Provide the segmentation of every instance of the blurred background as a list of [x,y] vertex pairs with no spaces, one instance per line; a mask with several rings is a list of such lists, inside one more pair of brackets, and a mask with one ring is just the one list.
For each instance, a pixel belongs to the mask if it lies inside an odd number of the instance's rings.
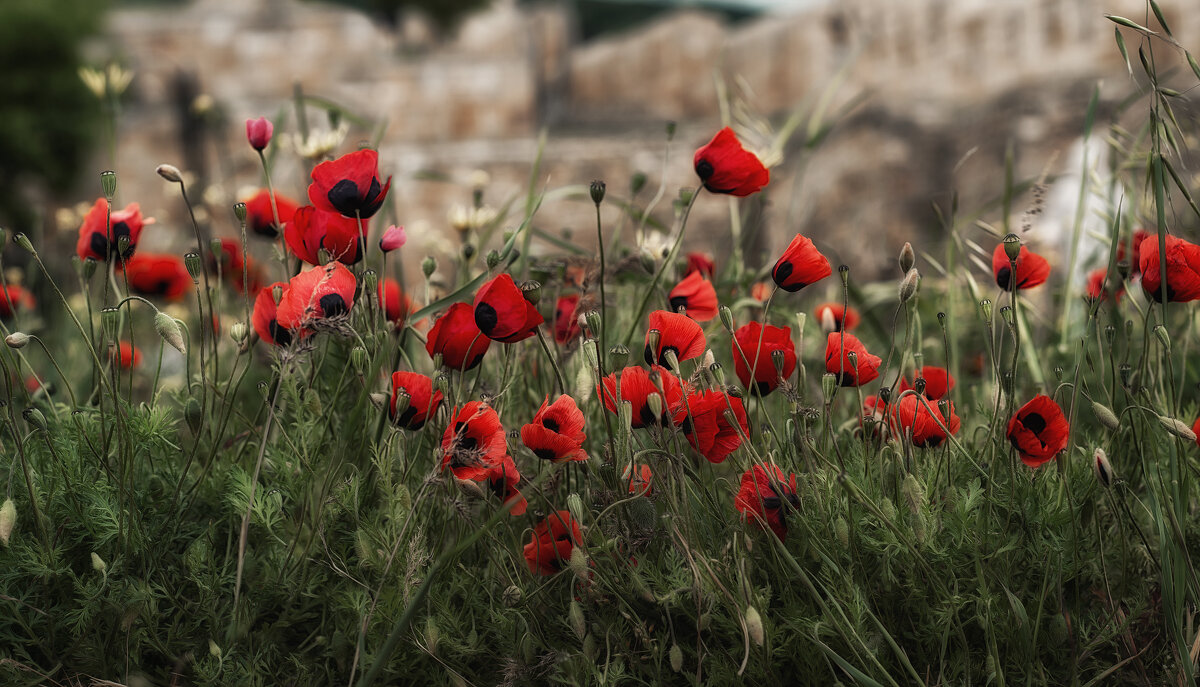
[[[1105,12],[1152,24],[1147,4],[1138,0],[576,0],[557,2],[505,0],[145,0],[104,4],[92,0],[5,0],[0,10],[0,225],[33,233],[61,234],[70,246],[80,217],[75,207],[99,197],[99,171],[118,171],[120,204],[136,202],[159,222],[142,240],[155,250],[181,247],[191,234],[177,189],[154,174],[158,163],[172,163],[186,171],[216,235],[236,232],[230,205],[262,181],[257,157],[245,142],[244,121],[262,115],[275,121],[274,179],[278,192],[301,200],[315,154],[348,152],[364,142],[380,147],[381,173],[394,175],[388,219],[409,227],[408,261],[458,252],[451,216],[471,206],[476,185],[488,207],[523,206],[543,130],[547,137],[534,186],[551,189],[603,179],[615,199],[635,198],[644,207],[662,185],[666,194],[654,213],[667,225],[678,189],[696,185],[691,156],[727,120],[773,164],[771,188],[743,205],[753,264],[763,264],[798,230],[814,238],[838,262],[852,262],[861,277],[883,273],[904,241],[932,248],[956,193],[959,209],[988,212],[1003,194],[1007,158],[1017,181],[1046,177],[1051,182],[1037,229],[1044,249],[1061,248],[1075,216],[1082,170],[1103,175],[1107,167],[1106,122],[1145,82],[1136,54],[1141,37],[1123,30],[1134,67],[1128,70]],[[594,243],[594,215],[585,194],[558,196],[538,212],[537,226],[587,247]],[[690,247],[728,256],[730,207],[723,198],[701,197],[690,224]],[[1161,0],[1164,16],[1181,45],[1200,51],[1200,14],[1187,0]],[[1187,87],[1196,83],[1179,54],[1155,44],[1158,67]],[[1085,147],[1082,135],[1092,94],[1097,94],[1098,129]],[[90,91],[79,69],[94,69]]]

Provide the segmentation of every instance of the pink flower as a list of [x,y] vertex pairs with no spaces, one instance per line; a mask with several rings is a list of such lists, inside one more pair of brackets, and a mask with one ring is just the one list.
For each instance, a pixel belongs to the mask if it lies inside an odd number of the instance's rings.
[[403,246],[407,240],[406,230],[401,226],[391,225],[385,231],[379,242],[380,249],[385,253],[390,252]]
[[247,119],[246,126],[247,137],[250,144],[255,150],[260,151],[264,150],[270,142],[273,132],[273,124],[263,116],[256,119]]

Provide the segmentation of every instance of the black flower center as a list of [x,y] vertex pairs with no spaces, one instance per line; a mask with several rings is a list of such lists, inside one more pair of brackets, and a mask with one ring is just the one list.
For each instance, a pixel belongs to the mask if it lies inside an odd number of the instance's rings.
[[669,302],[672,312],[678,312],[682,308],[686,309],[688,306],[688,299],[683,296],[676,296],[678,297],[671,298]]
[[485,302],[476,306],[475,311],[475,321],[480,330],[483,334],[488,335],[494,330],[498,323],[498,315],[494,307]]
[[554,432],[559,432],[560,427],[558,423],[554,419],[548,418],[544,418],[542,422],[543,426],[550,430]]
[[328,294],[319,298],[319,303],[322,311],[325,317],[333,317],[347,313],[349,308],[347,306],[345,301],[341,295],[337,294]]
[[714,174],[715,170],[712,164],[706,159],[702,159],[695,164],[695,170],[700,179],[705,182]]
[[348,216],[353,216],[355,212],[360,206],[362,201],[357,185],[349,179],[341,179],[327,193],[327,198],[332,206],[342,214]]
[[543,460],[552,460],[557,457],[555,452],[551,449],[545,448],[541,448],[533,450],[534,454],[539,458]]
[[276,320],[272,319],[268,325],[268,330],[276,344],[280,346],[287,346],[291,343],[292,339],[291,331],[280,326]]

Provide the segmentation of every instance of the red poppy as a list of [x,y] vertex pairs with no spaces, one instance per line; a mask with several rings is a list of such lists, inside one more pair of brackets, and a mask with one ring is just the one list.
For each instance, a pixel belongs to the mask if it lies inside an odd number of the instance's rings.
[[449,468],[456,478],[479,481],[485,478],[489,468],[499,464],[507,453],[505,432],[496,411],[482,401],[471,401],[460,410],[456,409],[453,419],[446,428],[441,445],[443,456],[442,462],[443,470]]
[[742,474],[740,488],[735,498],[735,507],[747,519],[771,529],[780,540],[785,540],[787,532],[786,513],[789,508],[797,508],[799,503],[796,488],[796,476],[792,474],[785,475],[779,467],[773,464],[766,467],[756,463],[751,469]]
[[286,328],[280,326],[277,319],[277,305],[274,298],[274,288],[286,289],[287,284],[283,282],[276,282],[260,289],[255,299],[251,320],[254,328],[261,339],[271,345],[287,346],[293,341],[293,332]]
[[512,517],[522,515],[527,511],[527,501],[517,487],[521,481],[521,476],[511,456],[504,454],[496,464],[488,466],[486,473],[482,480],[487,483],[490,491],[494,494],[506,505],[511,501],[515,502],[509,513]]
[[[681,402],[675,407],[673,422],[680,428],[693,448],[710,462],[715,464],[723,462],[727,456],[741,445],[743,435],[748,436],[749,428],[746,413],[741,399],[722,392],[709,390],[686,395],[686,403]],[[726,416],[726,411],[731,411],[738,425],[734,426]]]
[[[684,392],[683,386],[679,379],[665,368],[655,365],[651,370],[658,374],[663,393],[652,380],[651,373],[640,367],[627,367],[621,371],[619,379],[619,399],[625,401],[630,401],[632,408],[632,428],[641,428],[651,424],[665,424],[671,410],[682,400]],[[618,385],[616,372],[603,378],[597,388],[597,392],[601,397],[608,411],[616,414],[618,399],[617,389]],[[657,414],[651,409],[650,396],[659,396],[661,411]]]
[[826,333],[833,331],[846,331],[853,330],[860,321],[860,316],[854,308],[844,308],[842,304],[829,302],[819,305],[814,312],[817,321]]
[[172,301],[182,300],[193,287],[192,279],[181,257],[171,254],[160,254],[140,253],[126,260],[124,267],[128,287],[134,293],[144,296],[160,296]]
[[751,288],[751,297],[760,302],[765,302],[770,296],[771,292],[770,288],[766,282],[756,282]]
[[715,274],[715,264],[711,255],[707,253],[695,252],[691,252],[686,255],[687,264],[685,271],[685,275],[694,272],[698,272],[711,279]]
[[555,462],[586,461],[588,457],[582,446],[586,436],[583,430],[585,422],[583,414],[571,396],[562,393],[553,403],[549,403],[547,397],[533,418],[531,423],[523,426],[521,432],[522,441],[538,458]]
[[[914,379],[925,379],[925,385],[924,396],[931,400],[938,400],[946,396],[955,385],[955,380],[945,368],[934,366],[924,366],[914,372]],[[914,385],[909,383],[906,377],[902,377],[899,383],[897,391],[902,392],[914,388]]]
[[[705,352],[706,341],[702,328],[693,320],[685,315],[657,309],[649,315],[649,323],[644,354],[647,364],[666,365],[667,351],[673,351],[679,363],[697,357]],[[654,332],[658,333],[656,338]]]
[[1200,418],[1197,418],[1192,427],[1193,433],[1197,435],[1197,439],[1196,440],[1198,445],[1200,445]]
[[256,119],[246,119],[246,125],[247,139],[251,146],[256,150],[260,152],[264,150],[271,140],[273,132],[273,126],[272,122],[261,116]]
[[30,291],[19,285],[11,285],[4,287],[0,287],[0,318],[9,318],[19,310],[28,310],[36,307],[36,300]]
[[582,545],[582,533],[579,525],[567,510],[560,510],[552,513],[536,525],[532,533],[530,541],[523,546],[523,555],[532,573],[536,575],[552,575],[560,571],[570,559],[574,547]]
[[718,132],[709,143],[697,150],[694,155],[694,169],[706,189],[714,193],[723,193],[741,197],[748,196],[759,191],[769,183],[769,173],[757,156],[744,149],[731,127],[725,127]]
[[1016,270],[1015,278],[1011,275],[1012,265],[1005,250],[1005,243],[998,243],[992,255],[992,267],[996,282],[1001,288],[1011,291],[1014,283],[1016,289],[1026,289],[1038,286],[1045,282],[1049,275],[1050,265],[1046,259],[1030,251],[1026,246],[1022,245],[1015,264]]
[[347,314],[353,305],[356,286],[356,281],[352,273],[340,263],[332,262],[322,267],[316,267],[300,273],[291,279],[278,305],[276,316],[280,326],[288,329],[307,328],[315,321]]
[[476,325],[472,306],[465,303],[455,303],[437,319],[428,334],[425,347],[431,358],[437,354],[442,355],[442,364],[446,367],[463,371],[470,370],[478,366],[492,341],[482,333]]
[[108,260],[110,256],[116,256],[120,237],[126,237],[130,240],[128,246],[120,257],[127,260],[134,254],[140,234],[144,226],[154,221],[150,219],[143,219],[137,202],[127,205],[123,210],[108,212],[108,206],[105,198],[98,198],[85,216],[80,228],[77,244],[77,253],[81,259],[92,258],[102,261]]
[[115,348],[110,349],[110,358],[122,369],[130,369],[141,364],[142,358],[142,354],[140,350],[127,341],[120,341]]
[[[882,362],[880,357],[870,354],[862,343],[853,334],[838,332],[828,334],[826,354],[826,372],[837,376],[840,385],[846,387],[855,387],[871,381],[878,377],[878,368]],[[856,354],[857,362],[853,365],[850,360],[850,353]]]
[[779,288],[789,292],[796,292],[806,286],[817,282],[831,275],[832,269],[828,259],[819,252],[811,240],[801,234],[797,234],[772,269],[772,277]]
[[[243,293],[247,292],[245,281],[249,281],[249,293],[256,293],[261,287],[265,279],[259,266],[244,250],[240,241],[232,238],[221,238],[220,274],[229,281],[237,291]],[[218,267],[217,261],[210,256],[209,264],[212,271],[216,272]]]
[[1007,436],[1011,444],[1019,451],[1021,459],[1026,465],[1036,468],[1053,458],[1058,453],[1066,448],[1069,432],[1069,425],[1061,409],[1048,395],[1038,395],[1015,412],[1007,425]]
[[[245,201],[247,213],[247,225],[254,234],[273,239],[278,237],[281,230],[292,218],[299,206],[297,202],[276,192],[274,196],[275,200],[275,209],[271,204],[271,196],[266,189],[261,189],[253,196]],[[275,214],[277,210],[279,223],[276,225]]]
[[1086,290],[1086,297],[1089,302],[1094,302],[1100,300],[1110,300],[1114,303],[1119,303],[1121,297],[1124,293],[1120,280],[1108,278],[1108,271],[1106,267],[1101,267],[1089,272]]
[[956,414],[952,403],[948,401],[946,411],[949,417],[944,414],[937,401],[919,398],[914,392],[900,396],[900,400],[891,407],[891,418],[894,430],[898,436],[908,436],[915,447],[930,448],[939,446],[947,437],[947,433],[942,428],[943,424],[951,435],[956,435],[962,423]]
[[412,300],[404,292],[397,281],[391,278],[384,278],[379,284],[377,290],[378,299],[388,322],[392,323],[395,330],[399,331],[403,329],[409,315],[413,309]]
[[[731,346],[735,372],[744,387],[765,396],[778,387],[782,379],[789,378],[795,370],[797,359],[789,327],[764,326],[758,322],[753,321],[735,330],[734,342]],[[776,350],[783,354],[783,365],[781,370],[777,369],[772,355]]]
[[[1156,238],[1157,234],[1146,231],[1142,229],[1138,229],[1133,232],[1131,244],[1132,250],[1129,260],[1131,274],[1138,274],[1140,271],[1140,244],[1147,238],[1152,236]],[[1118,244],[1117,260],[1118,262],[1126,260],[1126,256],[1127,248],[1125,239]]]
[[[1166,290],[1168,300],[1172,302],[1185,302],[1200,299],[1200,246],[1191,243],[1173,236],[1165,236],[1167,260],[1166,268],[1167,278]],[[1139,266],[1142,276],[1142,287],[1148,298],[1156,302],[1161,302],[1162,295],[1158,235],[1149,235],[1142,242],[1139,249]]]
[[321,265],[319,251],[323,248],[332,259],[348,265],[358,263],[363,258],[363,248],[367,230],[367,222],[347,217],[311,206],[305,206],[296,210],[292,217],[286,224],[284,231],[285,241],[294,254],[302,260],[313,265]]
[[628,484],[628,493],[632,495],[641,495],[648,496],[653,492],[652,483],[652,472],[650,466],[645,464],[627,466],[622,476],[622,482]]
[[581,331],[576,314],[576,309],[581,296],[575,294],[560,297],[557,302],[554,322],[555,340],[560,345],[564,345],[580,335]]
[[[437,411],[443,399],[442,391],[434,391],[432,378],[418,373],[403,371],[397,371],[392,374],[392,389],[389,406],[389,416],[394,424],[404,429],[415,430],[421,429],[429,418]],[[408,397],[406,408],[397,414],[397,397],[400,392],[404,392]]]
[[473,305],[475,322],[479,329],[490,339],[506,343],[514,343],[533,336],[544,319],[535,306],[525,298],[523,293],[508,273],[501,273],[483,285],[476,294]]
[[682,307],[686,315],[699,322],[710,321],[718,315],[718,304],[716,292],[711,282],[702,276],[701,271],[692,271],[678,284],[669,292],[668,297],[671,311],[678,313]]
[[376,151],[367,149],[349,153],[335,160],[323,162],[315,167],[311,174],[312,182],[308,188],[308,197],[313,205],[324,211],[338,213],[346,217],[366,219],[374,215],[380,208],[390,187],[391,176],[382,186],[377,174],[378,156]]

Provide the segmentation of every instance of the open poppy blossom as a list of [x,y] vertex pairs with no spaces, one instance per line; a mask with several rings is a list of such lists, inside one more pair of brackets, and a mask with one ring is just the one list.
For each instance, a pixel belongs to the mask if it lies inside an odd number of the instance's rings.
[[[211,271],[217,272],[219,267],[220,274],[231,283],[238,292],[245,293],[256,293],[261,287],[265,280],[260,267],[249,255],[245,255],[241,242],[232,238],[220,238],[220,245],[221,251],[219,256],[214,256],[210,254],[208,262]],[[248,279],[249,286],[245,285]]]
[[446,367],[463,371],[470,370],[478,366],[492,341],[482,333],[475,323],[472,306],[465,303],[454,303],[435,322],[428,334],[425,347],[431,358],[439,353],[442,357],[442,364]]
[[523,515],[527,509],[527,500],[517,488],[521,480],[521,476],[511,456],[505,453],[496,464],[489,466],[482,481],[486,483],[490,491],[495,495],[506,505],[511,501],[515,502],[509,512],[511,516]]
[[720,193],[743,197],[756,193],[769,183],[769,172],[758,157],[745,149],[731,128],[725,126],[707,144],[696,151],[694,155],[694,169],[706,189],[713,193]]
[[382,186],[377,174],[378,156],[377,151],[366,149],[347,154],[335,160],[323,162],[315,167],[311,174],[312,182],[308,188],[308,196],[311,203],[321,210],[340,214],[346,217],[366,219],[374,215],[382,205],[390,186],[391,176]]
[[285,346],[289,345],[293,339],[293,333],[288,329],[279,325],[277,318],[277,306],[273,293],[275,288],[286,289],[287,284],[283,282],[276,282],[260,289],[255,299],[251,320],[253,326],[260,339],[272,345]]
[[377,290],[378,299],[388,322],[392,323],[395,331],[403,330],[409,314],[414,310],[412,300],[404,292],[397,281],[391,278],[384,278],[379,284]]
[[1018,451],[1023,462],[1030,467],[1036,468],[1055,457],[1058,453],[1066,448],[1069,432],[1069,425],[1060,407],[1048,395],[1038,395],[1015,412],[1007,425],[1007,436],[1010,442]]
[[[627,367],[621,371],[619,379],[619,399],[625,401],[630,401],[632,408],[631,428],[641,428],[652,424],[665,425],[671,409],[680,403],[684,394],[683,386],[679,379],[665,368],[656,365],[652,367],[652,373],[657,373],[662,389],[662,394],[652,379],[651,373],[640,367]],[[617,413],[618,397],[617,393],[618,383],[616,373],[611,373],[601,380],[596,390],[609,412]],[[658,397],[657,405],[660,409],[658,413],[652,408],[650,399],[653,395]]]
[[814,312],[817,321],[825,333],[836,331],[846,331],[853,330],[860,321],[860,316],[854,308],[844,308],[842,304],[830,302],[819,305]]
[[1108,300],[1118,304],[1124,292],[1119,279],[1109,279],[1107,267],[1101,267],[1091,271],[1088,275],[1086,290],[1085,294],[1088,301],[1093,303],[1099,300]]
[[173,254],[156,254],[140,253],[125,261],[124,271],[129,289],[136,294],[144,296],[159,296],[171,301],[178,301],[184,298],[193,287],[192,279],[181,257]]
[[[1186,302],[1200,299],[1200,246],[1167,234],[1165,238],[1166,248],[1166,291],[1167,299],[1172,302]],[[1162,302],[1162,278],[1157,235],[1148,235],[1141,243],[1139,249],[1139,267],[1142,277],[1142,287],[1148,298],[1155,302]]]
[[1050,272],[1050,264],[1045,258],[1030,251],[1026,246],[1022,245],[1015,263],[1016,273],[1012,274],[1012,265],[1005,250],[1005,245],[1002,241],[995,248],[992,258],[992,268],[997,285],[1006,290],[1035,288],[1045,282]]
[[[746,413],[741,399],[718,391],[709,390],[686,395],[686,401],[676,405],[672,420],[681,430],[693,448],[711,463],[718,464],[741,445],[743,435],[749,436],[749,428]],[[726,415],[727,411],[731,412],[738,426],[733,425]]]
[[[921,379],[925,380],[924,396],[931,400],[938,400],[946,396],[955,385],[955,381],[953,377],[945,368],[926,365],[914,372],[914,379]],[[901,377],[896,391],[901,392],[914,388],[914,384],[910,384],[907,377]]]
[[[840,385],[844,387],[856,387],[878,378],[878,369],[882,361],[880,357],[870,354],[857,337],[849,333],[833,332],[828,335],[826,354],[826,372],[836,376]],[[851,363],[850,357],[851,352],[856,355],[857,363]]]
[[715,276],[715,264],[711,255],[707,253],[695,252],[691,252],[686,255],[686,262],[685,275],[694,272],[698,272],[711,279]]
[[308,328],[316,321],[347,314],[353,305],[357,282],[352,273],[340,263],[332,262],[322,267],[316,267],[300,273],[290,280],[278,305],[276,315],[279,326],[289,329]]
[[[735,371],[744,388],[751,390],[763,397],[778,387],[782,379],[786,379],[794,373],[797,361],[789,327],[764,326],[758,322],[752,321],[734,331],[734,342],[731,346]],[[773,356],[775,351],[779,351],[783,357],[782,369],[777,369]]]
[[13,316],[17,312],[31,309],[36,306],[36,300],[30,291],[19,285],[0,286],[0,318],[6,319]]
[[797,508],[799,504],[796,487],[796,476],[792,474],[785,475],[779,467],[773,464],[766,467],[756,463],[751,469],[743,473],[740,483],[740,488],[735,498],[735,507],[746,519],[768,528],[781,540],[785,540],[787,532],[786,512],[790,508]]
[[441,445],[443,455],[442,470],[449,469],[459,479],[479,481],[487,477],[489,468],[499,464],[507,454],[505,436],[498,414],[488,405],[479,401],[471,401],[460,409],[456,409],[453,419],[446,428]]
[[772,277],[779,288],[789,292],[796,292],[808,285],[818,282],[832,274],[832,268],[827,258],[819,252],[811,240],[801,234],[797,234],[778,260],[772,270]]
[[937,401],[927,399],[923,401],[915,392],[900,396],[900,400],[891,406],[891,417],[897,436],[909,437],[914,447],[931,448],[939,446],[947,439],[947,433],[942,426],[949,430],[949,435],[956,435],[961,425],[961,421],[955,413],[953,403],[947,402],[947,418]]
[[[245,201],[247,213],[247,225],[254,234],[273,239],[278,237],[281,230],[292,218],[299,206],[297,202],[276,192],[275,196],[275,209],[271,204],[271,195],[266,189],[262,189]],[[276,225],[275,214],[277,210],[279,223]]]
[[357,263],[362,259],[364,242],[367,230],[367,222],[349,218],[311,206],[305,206],[296,210],[292,217],[286,224],[284,231],[285,241],[293,253],[302,260],[313,265],[321,265],[319,250],[324,249],[332,259],[348,265]]
[[142,358],[142,354],[140,350],[127,341],[120,341],[115,348],[110,348],[110,357],[117,366],[122,369],[130,369],[141,364]]
[[[428,376],[413,372],[397,371],[392,374],[392,388],[389,406],[389,416],[394,424],[404,429],[415,430],[421,429],[429,418],[438,410],[443,399],[442,391],[434,391],[432,379]],[[399,404],[404,408],[398,412],[398,398],[402,393],[407,395],[407,401]]]
[[691,272],[669,292],[668,297],[671,311],[678,313],[681,307],[687,316],[699,322],[710,321],[718,315],[718,302],[716,293],[712,283],[697,270]]
[[678,362],[698,357],[705,352],[706,341],[703,331],[699,324],[687,316],[662,310],[657,310],[649,314],[649,323],[644,354],[647,364],[667,365],[667,351],[673,351]]
[[546,576],[555,574],[564,568],[576,546],[582,545],[582,535],[580,526],[572,517],[568,510],[560,510],[552,513],[534,527],[530,540],[523,548],[523,554],[529,568],[533,574]]
[[137,202],[128,205],[122,210],[109,213],[106,198],[98,198],[85,216],[80,228],[77,244],[77,253],[80,259],[92,258],[101,261],[117,256],[118,245],[122,237],[128,238],[129,244],[120,257],[127,260],[134,254],[140,235],[144,226],[153,222],[153,219],[143,219]]
[[555,340],[559,345],[563,345],[579,336],[581,331],[576,314],[576,309],[581,296],[577,294],[560,297],[557,302],[554,323]]
[[552,403],[546,398],[530,423],[523,426],[521,430],[521,440],[538,458],[553,462],[586,461],[588,456],[581,446],[587,437],[583,430],[585,422],[583,414],[571,396],[562,394]]
[[652,483],[652,472],[650,466],[646,464],[640,464],[636,465],[628,465],[622,475],[622,482],[628,485],[628,493],[632,495],[641,495],[648,496],[653,492]]
[[476,294],[473,305],[475,322],[480,331],[490,339],[506,343],[514,343],[533,336],[544,319],[535,306],[525,299],[524,295],[508,273],[501,273],[483,285]]
[[[1118,245],[1117,250],[1117,263],[1128,259],[1130,268],[1130,272],[1133,276],[1140,272],[1140,245],[1146,238],[1151,237],[1157,238],[1157,233],[1149,232],[1143,229],[1138,229],[1134,231],[1130,241],[1121,240]],[[1129,243],[1129,248],[1127,251],[1127,243]],[[1131,255],[1127,258],[1128,251]]]

